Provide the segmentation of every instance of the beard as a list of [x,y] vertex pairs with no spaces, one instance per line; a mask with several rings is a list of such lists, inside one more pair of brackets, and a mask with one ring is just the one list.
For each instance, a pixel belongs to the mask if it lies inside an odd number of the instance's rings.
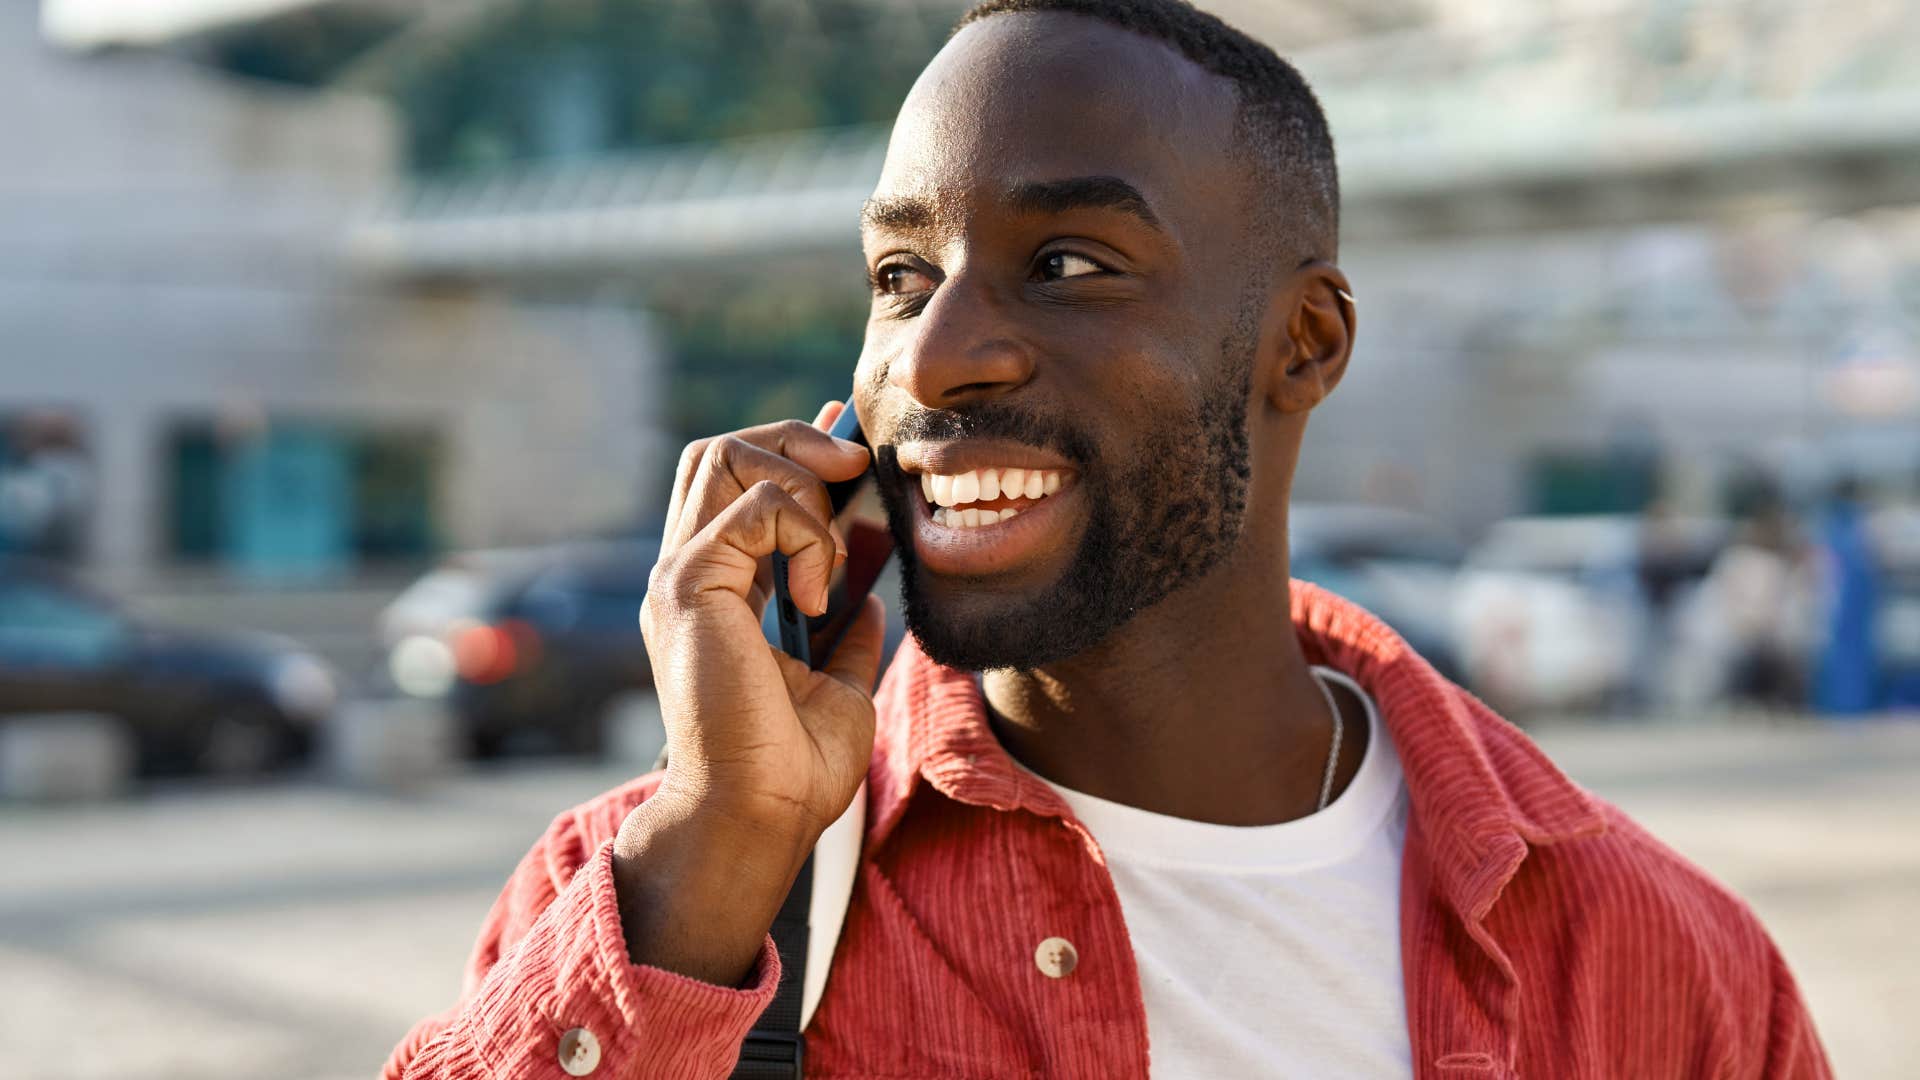
[[1086,504],[1086,529],[1065,570],[1051,584],[997,606],[991,613],[962,613],[934,602],[913,548],[911,498],[920,498],[919,486],[898,469],[891,444],[880,448],[881,473],[896,481],[879,485],[900,560],[905,623],[931,660],[961,670],[1034,669],[1077,655],[1099,644],[1137,615],[1207,573],[1233,550],[1244,523],[1250,474],[1247,407],[1255,342],[1250,328],[1238,326],[1223,344],[1216,378],[1187,409],[1154,409],[1164,423],[1138,443],[1125,461],[1101,460],[1085,432],[1068,419],[1043,417],[1007,403],[991,402],[964,410],[916,412],[905,417],[889,441],[998,437],[1050,450],[1074,465]]

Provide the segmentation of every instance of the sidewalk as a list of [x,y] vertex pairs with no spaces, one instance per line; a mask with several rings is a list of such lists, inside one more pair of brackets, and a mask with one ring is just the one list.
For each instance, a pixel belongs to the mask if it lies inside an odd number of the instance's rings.
[[[12,1078],[320,1078],[369,1076],[412,1021],[452,1002],[472,936],[509,869],[555,813],[626,778],[622,769],[552,763],[468,773],[415,797],[387,798],[306,783],[249,789],[169,788],[128,803],[93,807],[0,809],[0,971],[0,1074]],[[1842,1077],[1909,1077],[1920,1055],[1920,933],[1909,916],[1920,896],[1920,725],[1765,730],[1631,726],[1544,729],[1537,737],[1565,767],[1745,895],[1768,922],[1807,992]]]

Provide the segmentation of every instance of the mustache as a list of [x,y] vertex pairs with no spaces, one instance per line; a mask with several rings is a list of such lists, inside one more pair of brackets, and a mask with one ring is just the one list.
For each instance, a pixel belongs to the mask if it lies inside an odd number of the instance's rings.
[[1095,458],[1094,444],[1086,434],[1066,421],[1043,416],[1026,409],[1004,403],[986,403],[955,410],[933,410],[917,409],[900,416],[887,442],[941,441],[971,438],[994,438],[1021,443],[1051,451],[1077,466],[1085,466]]

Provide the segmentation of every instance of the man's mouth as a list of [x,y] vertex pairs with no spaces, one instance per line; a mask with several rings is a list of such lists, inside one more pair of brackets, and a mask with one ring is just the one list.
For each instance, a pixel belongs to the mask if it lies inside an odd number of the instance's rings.
[[947,528],[976,528],[998,524],[1036,507],[1045,499],[1059,492],[1068,475],[1065,470],[1053,469],[993,468],[989,467],[952,474],[924,472],[919,474],[921,493],[929,506],[932,523]]
[[1018,443],[983,438],[941,443],[909,443],[900,445],[897,458],[910,483],[917,483],[922,497],[913,508],[913,544],[921,566],[934,574],[979,578],[1030,568],[1068,552],[1082,523],[1073,508],[1079,501],[1079,472],[1055,455]]

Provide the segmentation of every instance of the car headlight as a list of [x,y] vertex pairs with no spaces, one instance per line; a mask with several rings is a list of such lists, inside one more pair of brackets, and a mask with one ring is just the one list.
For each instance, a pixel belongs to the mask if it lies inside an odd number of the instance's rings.
[[457,675],[456,659],[452,649],[443,641],[430,635],[418,634],[405,637],[394,646],[388,658],[389,673],[395,685],[409,695],[426,698],[440,697],[452,689]]
[[308,654],[295,653],[282,656],[275,663],[269,676],[268,690],[276,706],[286,715],[307,718],[318,718],[327,715],[335,704],[337,691],[332,674],[323,662]]

